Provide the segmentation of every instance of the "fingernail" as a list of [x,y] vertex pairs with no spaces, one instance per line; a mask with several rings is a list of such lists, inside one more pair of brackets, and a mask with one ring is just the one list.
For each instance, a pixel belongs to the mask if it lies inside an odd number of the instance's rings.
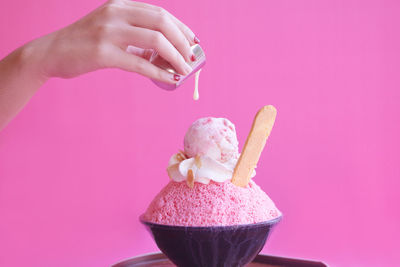
[[191,61],[194,61],[192,62],[196,61],[196,58],[194,54],[192,54],[191,57]]
[[194,37],[194,41],[196,44],[200,43],[200,41],[198,37],[196,36]]
[[173,78],[175,81],[179,81],[180,79],[180,75],[174,74]]

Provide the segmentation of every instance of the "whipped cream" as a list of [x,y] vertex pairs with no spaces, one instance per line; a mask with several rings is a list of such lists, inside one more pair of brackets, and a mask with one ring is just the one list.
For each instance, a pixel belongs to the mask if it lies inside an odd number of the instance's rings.
[[[198,182],[204,184],[208,184],[211,180],[215,182],[221,183],[226,181],[232,179],[233,172],[236,165],[238,159],[234,158],[227,161],[223,163],[212,158],[206,155],[198,155],[195,157],[187,158],[184,153],[180,152],[173,155],[170,159],[167,170],[169,176],[173,181],[180,182],[187,181],[188,183],[193,182]],[[255,177],[255,171],[254,171],[251,177]],[[191,178],[195,181],[190,181]]]

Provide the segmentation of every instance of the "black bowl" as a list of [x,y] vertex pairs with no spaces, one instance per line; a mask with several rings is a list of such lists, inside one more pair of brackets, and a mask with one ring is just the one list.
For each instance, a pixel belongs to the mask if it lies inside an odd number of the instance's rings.
[[202,266],[206,267],[223,266],[229,267],[238,266],[244,266],[253,260],[263,247],[267,239],[272,228],[281,220],[281,216],[275,219],[264,222],[253,224],[225,226],[198,227],[162,225],[144,221],[143,216],[139,219],[146,227],[152,235],[159,249],[175,264],[180,267],[191,267]]

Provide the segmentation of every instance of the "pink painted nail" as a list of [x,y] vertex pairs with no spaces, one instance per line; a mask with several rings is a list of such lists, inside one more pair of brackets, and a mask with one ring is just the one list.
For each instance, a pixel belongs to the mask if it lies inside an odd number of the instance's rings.
[[200,43],[200,41],[198,37],[196,36],[194,37],[194,41],[196,44]]
[[173,78],[175,81],[179,81],[180,79],[180,75],[174,74]]
[[194,54],[192,54],[191,58],[191,62],[192,60],[193,62],[196,61],[196,58]]

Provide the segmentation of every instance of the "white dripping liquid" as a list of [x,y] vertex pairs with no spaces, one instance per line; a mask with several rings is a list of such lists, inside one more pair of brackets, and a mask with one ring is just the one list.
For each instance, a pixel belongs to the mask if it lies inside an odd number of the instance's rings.
[[201,70],[202,69],[198,70],[195,74],[195,85],[193,97],[194,100],[198,100],[199,98],[198,86],[199,78]]

